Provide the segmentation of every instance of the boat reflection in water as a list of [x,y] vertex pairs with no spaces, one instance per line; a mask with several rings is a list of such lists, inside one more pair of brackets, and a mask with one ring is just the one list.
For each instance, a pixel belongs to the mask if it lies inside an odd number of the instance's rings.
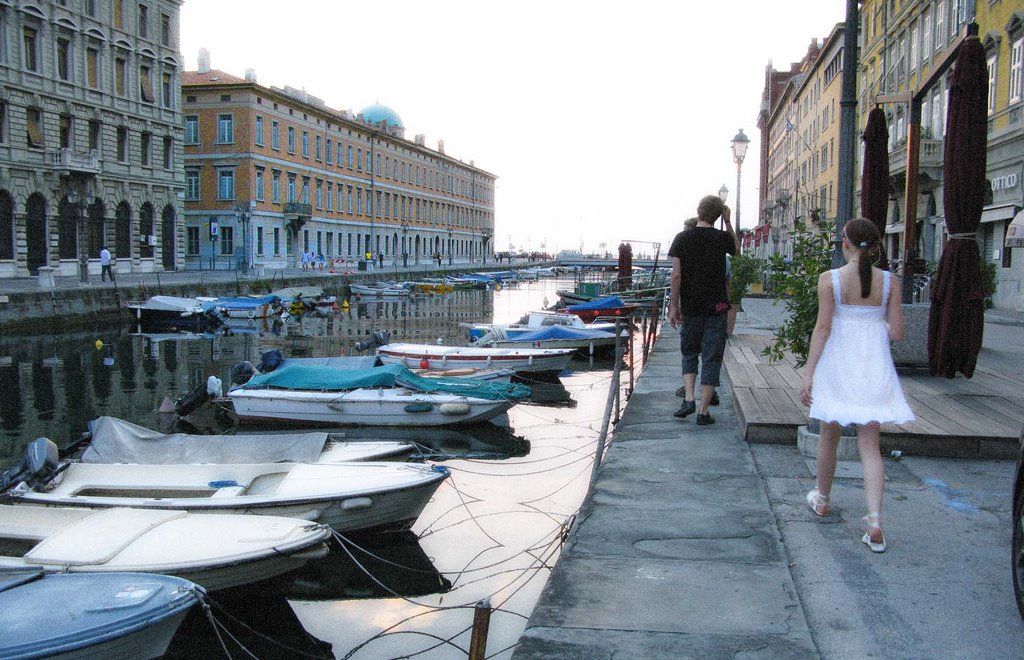
[[390,440],[407,441],[413,443],[422,459],[436,461],[456,458],[498,460],[529,455],[531,445],[529,441],[518,435],[507,425],[507,415],[497,417],[498,423],[489,422],[462,426],[456,428],[411,428],[391,427],[383,428],[341,429],[337,430],[348,442],[358,442],[361,438],[369,441]]
[[332,645],[311,635],[304,629],[286,596],[286,591],[291,581],[290,577],[219,592],[206,600],[211,608],[208,614],[203,608],[193,608],[179,629],[163,658],[189,660],[202,657],[313,658],[334,658]]
[[290,599],[311,601],[324,600],[405,597],[444,593],[451,589],[452,583],[442,575],[427,556],[414,533],[406,531],[383,534],[358,535],[349,537],[337,536],[327,557],[307,563],[298,573],[287,594]]

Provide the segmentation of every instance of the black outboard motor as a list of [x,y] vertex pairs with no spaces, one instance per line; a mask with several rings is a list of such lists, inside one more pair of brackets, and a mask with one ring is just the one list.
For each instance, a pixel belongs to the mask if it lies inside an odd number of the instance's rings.
[[56,474],[59,466],[59,452],[57,446],[47,438],[40,437],[29,443],[25,451],[25,457],[19,465],[4,472],[0,477],[0,492],[5,492],[12,486],[24,481],[34,486],[46,482]]
[[257,372],[256,368],[250,361],[246,360],[238,363],[233,366],[230,371],[230,376],[231,382],[237,385],[242,385],[248,382]]
[[378,330],[373,332],[367,340],[358,342],[354,344],[354,348],[359,351],[365,351],[374,350],[388,344],[390,340],[390,333],[384,330]]

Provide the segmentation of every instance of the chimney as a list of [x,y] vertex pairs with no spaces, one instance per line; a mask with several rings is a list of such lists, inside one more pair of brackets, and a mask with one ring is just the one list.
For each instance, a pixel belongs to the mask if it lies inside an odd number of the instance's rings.
[[255,69],[251,68],[247,68],[245,72],[245,81],[252,83],[257,83],[257,78]]
[[414,139],[414,143],[418,146],[425,146],[425,134],[416,134]]
[[210,52],[205,48],[200,48],[198,55],[198,73],[207,73],[211,71],[210,56]]
[[443,154],[445,153],[444,148],[444,141],[439,139],[437,142],[437,150],[439,153]]

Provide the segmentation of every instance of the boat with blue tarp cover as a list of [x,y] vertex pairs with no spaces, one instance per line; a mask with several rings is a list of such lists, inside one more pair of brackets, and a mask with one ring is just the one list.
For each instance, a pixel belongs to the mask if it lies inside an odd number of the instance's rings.
[[89,573],[51,574],[36,571],[0,574],[0,657],[7,659],[29,659],[49,657],[118,659],[159,657],[164,654],[174,634],[190,609],[203,601],[203,589],[188,581],[172,576],[138,573],[93,574]]
[[229,318],[238,319],[266,318],[272,314],[281,307],[281,298],[273,294],[259,296],[221,297],[209,301]]
[[623,300],[616,296],[608,296],[566,307],[566,311],[575,314],[585,321],[593,321],[598,318],[605,317],[628,317],[637,309],[637,305],[633,304],[626,305]]
[[616,333],[608,331],[560,326],[550,326],[524,331],[511,331],[505,328],[496,327],[478,340],[478,345],[512,348],[569,348],[592,354],[613,348],[616,341]]
[[484,421],[504,412],[530,395],[530,389],[525,385],[467,378],[419,376],[404,366],[392,364],[365,370],[340,370],[324,366],[296,364],[285,364],[271,372],[256,374],[247,382],[228,393],[239,421],[282,424],[401,426],[436,426]]

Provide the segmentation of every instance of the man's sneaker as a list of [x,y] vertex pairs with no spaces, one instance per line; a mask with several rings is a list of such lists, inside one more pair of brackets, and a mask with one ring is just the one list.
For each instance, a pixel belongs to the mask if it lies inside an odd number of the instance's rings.
[[696,424],[699,425],[710,425],[715,423],[714,418],[709,414],[701,414],[697,413]]
[[684,418],[696,411],[696,406],[695,401],[684,401],[681,407],[677,411],[673,413],[673,416],[679,418]]
[[675,395],[675,396],[680,397],[685,397],[686,391],[685,386],[681,386],[676,390]]

